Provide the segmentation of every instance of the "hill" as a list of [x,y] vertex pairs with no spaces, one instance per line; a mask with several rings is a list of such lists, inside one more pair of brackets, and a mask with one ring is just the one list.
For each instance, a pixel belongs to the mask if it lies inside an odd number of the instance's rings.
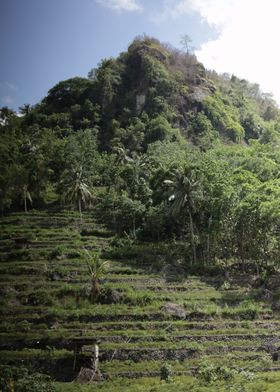
[[[34,106],[23,105],[20,117],[8,108],[0,109],[0,202],[2,211],[0,249],[1,287],[1,381],[13,392],[13,383],[17,391],[90,390],[91,386],[66,383],[77,378],[85,380],[92,375],[94,345],[99,344],[99,370],[105,380],[93,386],[98,390],[194,390],[217,390],[271,391],[279,389],[278,357],[279,347],[279,249],[280,203],[279,109],[271,97],[261,92],[258,86],[233,76],[221,75],[206,70],[189,51],[185,53],[145,36],[136,38],[126,51],[114,59],[105,59],[84,78],[77,77],[58,83],[41,102]],[[54,382],[49,382],[44,375],[52,376]]]
[[0,200],[2,212],[44,206],[46,202],[59,200],[64,205],[74,204],[80,211],[91,204],[95,204],[97,215],[119,235],[127,233],[134,238],[168,240],[172,238],[186,239],[186,257],[195,262],[198,258],[206,264],[215,259],[239,259],[244,265],[245,259],[255,264],[258,270],[277,261],[279,253],[277,242],[279,219],[279,110],[269,96],[260,92],[258,87],[236,77],[220,76],[206,71],[193,54],[181,52],[146,36],[137,38],[117,59],[102,60],[98,68],[89,71],[89,79],[75,78],[61,82],[51,89],[42,102],[32,108],[28,104],[21,108],[23,116],[19,118],[7,108],[1,109],[1,187]]

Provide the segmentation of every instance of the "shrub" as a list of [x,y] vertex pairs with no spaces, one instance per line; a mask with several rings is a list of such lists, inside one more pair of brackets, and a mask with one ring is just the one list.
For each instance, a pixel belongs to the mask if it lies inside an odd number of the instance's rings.
[[32,324],[26,320],[23,320],[17,323],[17,330],[23,332],[27,332],[31,330],[32,326]]
[[112,247],[119,248],[125,247],[129,248],[133,246],[134,245],[134,241],[129,237],[121,237],[115,236],[110,240],[110,244]]
[[55,389],[53,385],[49,376],[38,373],[33,374],[29,374],[27,369],[23,367],[0,366],[0,384],[4,391],[11,392],[15,391],[18,392],[55,392]]
[[58,258],[62,258],[65,254],[66,253],[66,249],[65,246],[61,245],[59,245],[57,246],[49,252],[49,256],[48,257],[50,260]]
[[130,292],[125,296],[123,298],[123,302],[127,304],[132,305],[143,306],[151,304],[153,300],[153,297],[148,293],[140,293]]
[[55,389],[51,382],[50,378],[48,376],[37,373],[32,375],[28,375],[23,378],[19,379],[15,384],[15,391],[20,392],[55,392]]
[[251,321],[249,320],[245,320],[241,322],[241,327],[245,329],[250,329],[252,328]]
[[231,381],[233,380],[236,373],[234,369],[224,366],[213,364],[208,362],[208,361],[204,361],[199,365],[197,374],[199,380],[206,384],[210,384],[214,382],[221,381]]
[[229,290],[231,287],[231,285],[229,281],[225,280],[221,286],[221,290]]
[[28,295],[28,302],[29,304],[34,306],[43,305],[53,305],[53,299],[49,293],[43,290],[40,291],[34,292],[33,292]]
[[165,363],[161,366],[160,371],[160,379],[166,382],[171,382],[172,380],[172,366],[170,364],[166,363]]

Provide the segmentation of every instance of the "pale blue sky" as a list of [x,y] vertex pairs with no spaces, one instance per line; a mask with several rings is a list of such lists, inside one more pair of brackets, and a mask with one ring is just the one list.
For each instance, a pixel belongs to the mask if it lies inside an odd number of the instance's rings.
[[[181,36],[187,34],[192,37],[193,45],[199,48],[201,44],[217,37],[217,32],[203,19],[199,13],[192,9],[180,13],[178,8],[175,16],[170,14],[172,7],[181,2],[177,0],[0,0],[0,26],[1,48],[0,73],[0,107],[7,105],[16,110],[25,103],[35,104],[45,96],[50,88],[60,81],[75,76],[81,76],[86,77],[89,70],[97,65],[100,60],[107,57],[115,57],[122,51],[126,50],[129,43],[138,35],[144,33],[179,48]],[[185,8],[188,1],[183,1]]]

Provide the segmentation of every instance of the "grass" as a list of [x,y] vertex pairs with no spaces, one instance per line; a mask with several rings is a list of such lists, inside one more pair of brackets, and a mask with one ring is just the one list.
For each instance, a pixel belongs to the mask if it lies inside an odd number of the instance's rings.
[[[28,215],[17,213],[0,219],[1,228],[0,249],[1,310],[3,316],[0,325],[0,344],[5,347],[10,344],[11,350],[0,350],[0,362],[33,365],[38,360],[45,363],[48,370],[48,362],[74,358],[70,348],[76,338],[101,338],[100,353],[111,361],[100,361],[100,370],[110,375],[111,379],[92,386],[84,386],[74,383],[56,383],[57,391],[149,391],[236,391],[221,383],[205,386],[192,375],[176,376],[170,384],[160,381],[159,374],[163,361],[155,359],[150,353],[160,350],[174,356],[181,350],[193,350],[195,356],[178,362],[174,359],[169,362],[175,372],[187,372],[199,366],[203,356],[212,363],[259,371],[254,379],[246,384],[236,378],[236,388],[243,383],[244,391],[280,391],[280,376],[278,372],[259,374],[262,369],[271,367],[270,359],[263,347],[272,339],[279,339],[280,315],[271,312],[271,303],[264,301],[261,296],[261,290],[253,287],[247,277],[233,276],[227,284],[222,276],[176,276],[171,282],[162,274],[157,261],[168,251],[168,244],[132,244],[128,241],[122,246],[110,252],[110,243],[119,244],[103,226],[95,223],[90,213],[85,213],[82,224],[76,211],[49,212],[32,210]],[[120,294],[116,304],[91,304],[86,295],[89,279],[86,266],[79,253],[85,246],[91,252],[104,249],[103,257],[109,258],[110,268],[100,285],[105,289]],[[184,308],[187,318],[182,320],[163,311],[163,307],[168,301]],[[115,375],[121,372],[142,372],[144,376],[147,371],[158,372],[151,378],[137,376],[138,380],[120,379]],[[30,241],[27,247],[15,246],[15,241],[10,238],[27,237]],[[134,357],[147,350],[141,361],[133,362],[129,356],[129,350],[135,353]],[[93,347],[84,346],[84,358],[89,357]],[[24,349],[12,349],[12,343],[20,342]],[[38,340],[49,346],[44,350],[37,347]],[[127,352],[122,361],[117,357],[123,352]],[[279,294],[276,289],[274,298],[278,298]]]
[[[231,366],[253,371],[258,371],[271,366],[271,359],[267,354],[263,353],[256,355],[252,358],[246,353],[239,353],[239,355],[229,354],[230,355],[225,354],[221,356],[205,356],[202,358],[190,358],[187,360],[177,361],[168,361],[174,371],[178,372],[179,371],[183,372],[188,371],[194,371],[195,368],[199,367],[202,361],[210,361],[217,366],[221,366],[226,363],[231,365]],[[147,370],[151,372],[159,372],[163,362],[155,360],[134,362],[130,360],[121,361],[117,360],[113,360],[100,363],[100,370],[105,373],[129,372],[133,367],[133,371],[145,373]]]
[[259,350],[263,342],[261,339],[254,339],[253,341],[247,340],[221,341],[211,341],[200,343],[196,341],[173,341],[171,336],[165,336],[162,341],[144,341],[130,343],[127,338],[123,339],[123,342],[117,343],[118,342],[110,343],[103,343],[102,348],[104,351],[109,350],[129,350],[138,349],[171,350],[180,350],[187,349],[199,351],[201,352],[212,348],[214,352],[216,349],[220,349],[223,351],[227,351],[228,348],[233,350],[237,349],[240,350],[242,349],[247,350],[251,349],[255,351],[255,350]]
[[[89,385],[83,385],[75,383],[66,383],[56,384],[57,390],[59,392],[86,392],[99,391],[122,392],[188,392],[228,392],[230,387],[230,383],[219,382],[209,385],[204,385],[198,381],[194,376],[182,376],[180,377],[174,377],[172,383],[167,383],[157,378],[152,378],[144,377],[141,379],[134,380],[122,379],[117,379],[110,381],[105,381],[99,384]],[[264,373],[256,375],[252,380],[245,380],[238,376],[235,381],[235,385],[231,385],[231,391],[262,392],[279,392],[280,386],[280,372],[272,373]]]

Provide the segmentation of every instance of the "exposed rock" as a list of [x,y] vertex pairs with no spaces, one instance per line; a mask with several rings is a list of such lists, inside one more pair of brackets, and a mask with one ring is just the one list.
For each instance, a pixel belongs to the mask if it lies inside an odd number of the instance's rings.
[[277,302],[273,302],[271,307],[273,311],[280,311],[280,303],[278,300]]
[[59,274],[59,273],[55,271],[49,274],[49,276],[50,280],[53,281],[60,281],[62,278],[61,274]]
[[82,367],[78,375],[76,380],[81,383],[88,383],[96,381],[101,381],[104,379],[100,371],[99,370],[95,371],[94,370],[90,368]]
[[146,95],[142,94],[138,95],[136,95],[136,110],[137,114],[140,114],[144,107],[146,99]]
[[174,303],[167,303],[163,306],[162,310],[169,314],[170,315],[181,319],[185,319],[186,317],[186,313],[183,307]]
[[193,101],[197,102],[201,102],[210,95],[210,91],[206,88],[202,87],[194,87],[192,92],[188,94],[188,98]]
[[271,354],[276,352],[279,351],[279,339],[273,339],[267,342],[263,345],[261,347],[262,350],[266,351],[266,352]]

